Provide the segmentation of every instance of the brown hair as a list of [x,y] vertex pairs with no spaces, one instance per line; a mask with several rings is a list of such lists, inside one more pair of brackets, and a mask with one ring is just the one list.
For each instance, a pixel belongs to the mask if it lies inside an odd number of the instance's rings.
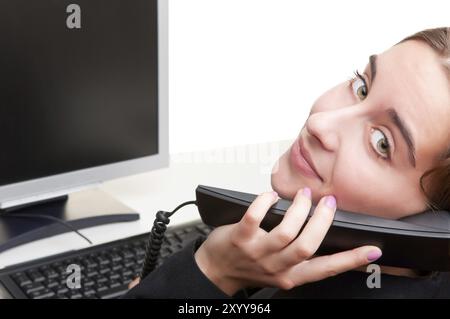
[[[420,186],[427,199],[427,206],[432,210],[445,210],[450,211],[450,138],[449,140],[449,145],[442,154],[439,159],[439,164],[434,168],[424,173],[424,174],[420,179]],[[443,65],[448,69],[447,75],[450,80],[450,28],[446,27],[441,28],[427,29],[419,32],[407,37],[398,43],[401,43],[410,40],[417,40],[427,43],[438,55],[442,60]]]

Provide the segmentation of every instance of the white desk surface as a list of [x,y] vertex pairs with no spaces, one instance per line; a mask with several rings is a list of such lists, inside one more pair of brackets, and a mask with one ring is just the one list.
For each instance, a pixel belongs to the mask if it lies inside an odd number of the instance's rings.
[[[140,214],[140,220],[134,222],[120,223],[98,226],[81,230],[95,245],[147,232],[150,230],[155,215],[158,210],[172,210],[182,202],[195,199],[195,187],[200,184],[230,189],[257,194],[271,189],[270,180],[270,173],[274,164],[280,155],[288,149],[291,141],[276,141],[266,143],[236,146],[208,151],[176,154],[172,154],[169,167],[137,175],[119,179],[102,184],[100,188]],[[31,260],[72,250],[82,249],[90,246],[87,242],[77,235],[71,232],[40,240],[11,249],[0,254],[0,268]],[[179,225],[190,221],[200,219],[195,206],[186,206],[171,218],[170,226]]]

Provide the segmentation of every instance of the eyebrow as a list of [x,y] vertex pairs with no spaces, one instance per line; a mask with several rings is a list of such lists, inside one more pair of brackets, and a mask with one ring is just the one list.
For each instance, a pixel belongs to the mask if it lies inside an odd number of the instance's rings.
[[[405,141],[408,149],[408,153],[409,161],[414,168],[416,167],[416,163],[415,144],[410,130],[403,120],[398,114],[396,110],[390,107],[386,112],[391,123],[397,127]],[[377,55],[371,55],[369,58],[370,71],[371,77],[371,84],[373,85],[375,78],[377,70]]]
[[375,78],[377,70],[377,65],[376,61],[377,59],[377,55],[372,55],[369,57],[369,61],[371,73],[371,82],[372,84],[375,79]]

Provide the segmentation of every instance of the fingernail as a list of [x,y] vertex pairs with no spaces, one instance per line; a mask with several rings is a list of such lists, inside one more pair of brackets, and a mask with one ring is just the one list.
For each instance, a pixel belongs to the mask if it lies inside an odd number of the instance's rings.
[[330,195],[328,195],[325,200],[325,204],[329,207],[333,209],[336,207],[336,200],[334,196]]
[[304,195],[310,199],[311,199],[311,189],[309,187],[305,187],[303,190],[303,195]]
[[369,262],[372,262],[378,259],[382,256],[382,254],[381,250],[373,250],[368,253],[367,258]]
[[278,198],[278,193],[275,191],[273,191],[272,194],[275,198]]

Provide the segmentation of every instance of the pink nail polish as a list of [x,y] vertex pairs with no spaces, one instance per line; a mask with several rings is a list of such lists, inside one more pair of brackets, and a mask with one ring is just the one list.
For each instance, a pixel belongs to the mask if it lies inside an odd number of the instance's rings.
[[309,187],[305,187],[303,190],[303,195],[304,195],[310,199],[311,199],[311,194],[312,196],[311,191],[311,189]]
[[329,207],[333,209],[336,207],[336,200],[334,196],[330,195],[328,195],[325,200],[325,204]]
[[374,250],[370,252],[369,252],[367,256],[368,261],[371,262],[372,262],[378,259],[382,256],[382,252],[379,250]]
[[275,191],[273,191],[272,194],[275,198],[278,198],[278,193]]

